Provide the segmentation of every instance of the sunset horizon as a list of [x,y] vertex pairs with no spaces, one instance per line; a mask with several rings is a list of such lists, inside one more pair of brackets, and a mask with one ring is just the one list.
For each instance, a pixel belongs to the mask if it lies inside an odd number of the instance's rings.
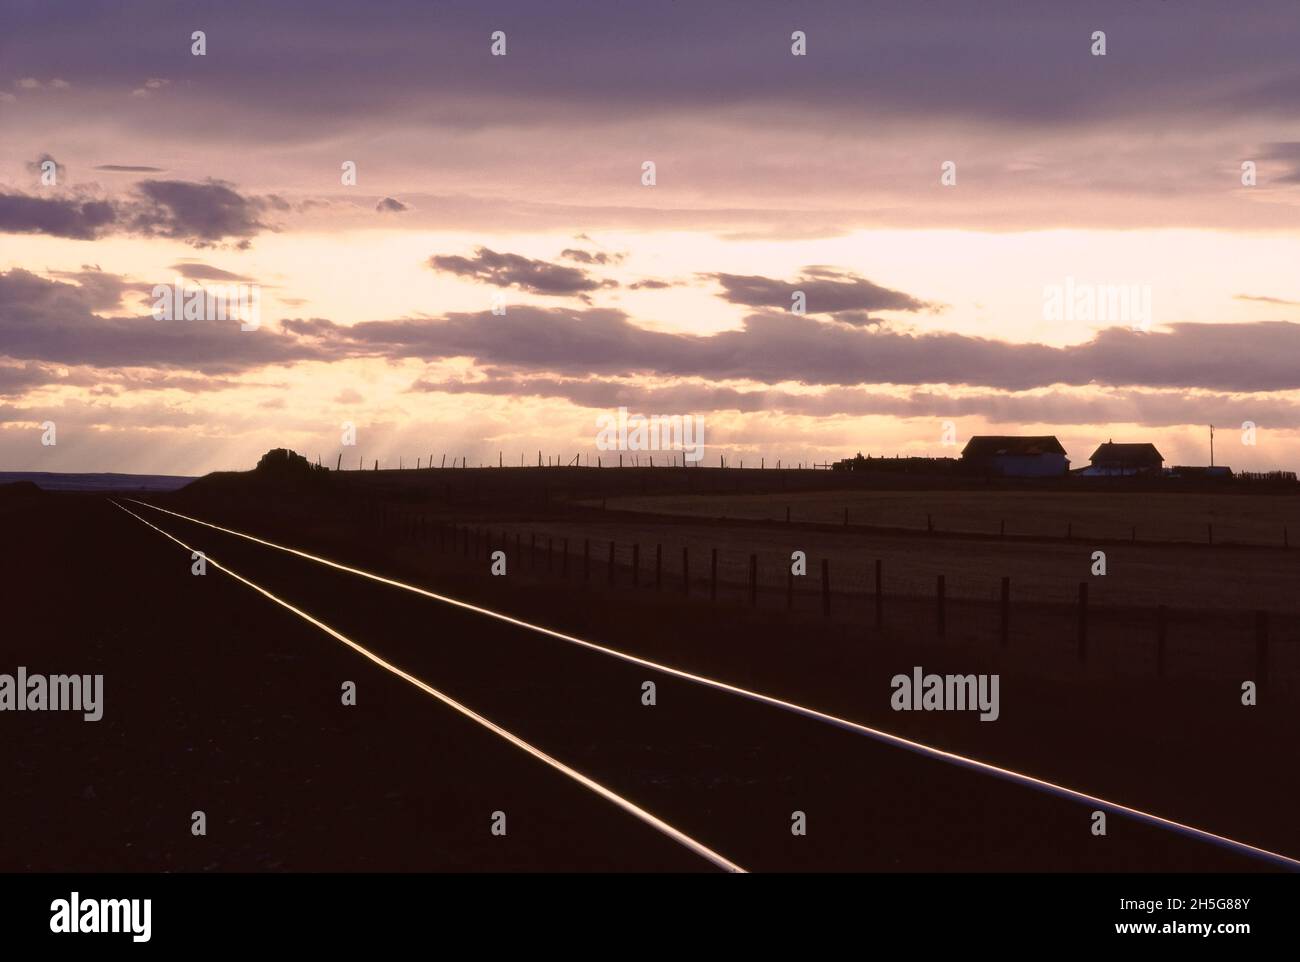
[[[34,34],[5,44],[0,113],[8,147],[0,164],[0,395],[4,395],[0,461],[12,470],[199,474],[247,467],[279,445],[335,462],[348,424],[365,461],[396,464],[435,451],[485,464],[543,453],[595,455],[596,418],[623,407],[645,415],[704,417],[708,462],[828,463],[858,453],[943,456],[976,434],[1057,434],[1076,464],[1106,438],[1156,443],[1170,464],[1208,464],[1208,424],[1219,427],[1221,463],[1259,472],[1300,464],[1299,286],[1300,147],[1274,133],[1288,113],[1285,34],[1209,6],[1216,52],[1208,67],[1196,58],[1197,35],[1166,32],[1165,12],[1119,4],[1074,12],[1017,7],[1015,30],[955,13],[919,26],[902,8],[882,7],[870,31],[830,6],[803,14],[759,4],[738,28],[725,3],[695,10],[591,11],[559,29],[537,11],[463,8],[449,20],[417,6],[357,34],[344,11],[322,9],[307,28],[286,5],[257,13],[256,42],[230,33],[252,7],[232,4],[204,31],[192,12],[155,7],[138,36],[102,47],[95,13],[24,10],[28,28],[59,26],[57,45]],[[223,319],[156,318],[159,286],[249,287],[259,298],[256,329]],[[903,66],[919,51],[948,50],[912,82]],[[1049,41],[1056,51],[1028,87],[1021,72]],[[330,59],[347,57],[347,77],[328,80]],[[45,422],[57,425],[57,445],[41,443]]]

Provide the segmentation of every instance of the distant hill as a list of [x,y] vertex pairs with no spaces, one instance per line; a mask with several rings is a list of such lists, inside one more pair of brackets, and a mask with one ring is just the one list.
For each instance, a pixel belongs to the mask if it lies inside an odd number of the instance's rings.
[[174,491],[184,487],[195,479],[187,476],[143,475],[108,473],[0,472],[0,484],[27,482],[45,491],[136,491],[163,492]]

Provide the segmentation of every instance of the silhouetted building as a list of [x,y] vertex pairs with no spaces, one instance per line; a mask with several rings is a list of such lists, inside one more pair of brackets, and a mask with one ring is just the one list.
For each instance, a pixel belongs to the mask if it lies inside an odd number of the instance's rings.
[[1109,441],[1100,445],[1090,458],[1091,466],[1078,473],[1084,476],[1131,476],[1153,474],[1159,474],[1163,466],[1163,457],[1152,443],[1117,443]]
[[860,452],[853,458],[841,459],[831,465],[832,470],[912,474],[950,474],[957,463],[953,458],[917,457],[883,457],[863,456]]
[[1217,465],[1215,466],[1175,466],[1165,472],[1167,477],[1189,480],[1230,480],[1234,477],[1232,470],[1229,466]]
[[973,473],[1005,477],[1057,477],[1065,475],[1069,469],[1069,460],[1060,442],[1053,436],[975,436],[970,439],[962,452],[961,461],[963,468]]

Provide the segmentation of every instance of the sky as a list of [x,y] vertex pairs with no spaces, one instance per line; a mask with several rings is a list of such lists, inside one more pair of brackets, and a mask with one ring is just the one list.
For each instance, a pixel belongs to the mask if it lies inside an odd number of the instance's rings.
[[[1300,467],[1300,8],[1293,2],[724,2],[68,3],[0,1],[0,469],[192,474],[251,467],[266,449],[283,446],[346,468],[466,457],[471,464],[599,457],[597,419],[610,412],[703,418],[706,464],[822,463],[857,453],[954,456],[973,434],[1057,434],[1078,468],[1102,441],[1154,441],[1169,464],[1206,464],[1211,423],[1217,462],[1252,470]],[[258,299],[256,323],[160,310],[156,286],[210,291],[242,285]]]

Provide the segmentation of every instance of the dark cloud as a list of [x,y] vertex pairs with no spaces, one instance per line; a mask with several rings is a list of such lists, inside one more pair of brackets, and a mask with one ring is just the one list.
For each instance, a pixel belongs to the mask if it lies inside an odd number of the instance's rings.
[[51,163],[55,164],[56,180],[60,185],[66,181],[67,169],[65,165],[58,163],[49,153],[43,153],[36,161],[28,162],[25,167],[29,173],[39,178],[44,174],[44,164]]
[[105,304],[108,279],[86,286],[45,279],[19,268],[0,274],[0,352],[14,359],[73,365],[182,369],[210,375],[232,374],[270,364],[286,364],[300,361],[337,359],[347,352],[337,349],[332,352],[319,345],[279,333],[265,325],[256,331],[241,331],[238,321],[156,320],[150,316],[102,315],[95,312]]
[[603,265],[618,264],[624,259],[624,255],[601,252],[591,252],[579,249],[567,248],[560,253],[561,258],[589,265]]
[[72,239],[92,239],[108,231],[115,223],[117,215],[112,204],[101,200],[84,200],[73,197],[61,198],[46,198],[0,192],[0,233],[36,233]]
[[135,189],[142,201],[134,205],[125,218],[131,231],[141,234],[179,239],[196,246],[211,246],[228,238],[234,239],[242,246],[247,246],[247,239],[272,228],[260,219],[269,210],[288,210],[287,203],[274,196],[260,198],[240,195],[231,184],[210,179],[201,183],[181,181],[146,180],[139,182]]
[[[699,276],[719,281],[723,288],[722,298],[732,303],[753,307],[790,309],[794,291],[802,291],[806,298],[806,314],[820,314],[880,310],[917,311],[931,309],[935,306],[907,294],[879,286],[855,274],[824,267],[805,267],[802,277],[793,281],[784,281],[756,275],[738,275],[723,273],[703,274]],[[856,316],[849,323],[861,323]]]
[[274,195],[256,197],[241,195],[232,185],[214,180],[203,182],[144,180],[134,186],[134,196],[121,201],[89,200],[75,196],[49,198],[12,193],[0,193],[0,233],[38,233],[74,239],[93,239],[109,234],[131,234],[178,239],[197,247],[213,246],[228,239],[245,248],[254,235],[273,228],[261,219],[267,212],[289,210],[289,204]]
[[398,213],[410,210],[407,205],[391,197],[384,197],[376,206],[375,211],[383,213]]
[[22,395],[32,388],[58,382],[60,378],[56,370],[49,365],[34,363],[12,364],[0,363],[0,396],[7,397]]
[[[1056,124],[1063,119],[1113,121],[1175,110],[1204,117],[1235,116],[1243,109],[1294,118],[1300,83],[1294,68],[1295,6],[1288,0],[1258,0],[1244,17],[1232,5],[1195,0],[1174,4],[1103,0],[1085,4],[994,3],[983,17],[962,0],[871,5],[868,16],[856,0],[835,0],[799,6],[795,17],[787,3],[726,0],[705,4],[654,2],[594,8],[588,3],[537,4],[528,0],[504,0],[489,7],[463,0],[431,5],[423,0],[387,0],[378,19],[348,0],[269,5],[248,0],[229,0],[213,13],[211,31],[257,31],[256,43],[228,44],[204,66],[204,87],[242,110],[240,120],[271,113],[288,126],[318,133],[323,122],[345,126],[358,117],[432,110],[426,91],[468,91],[484,105],[469,117],[449,103],[460,125],[481,125],[508,115],[532,119],[541,103],[551,112],[567,104],[621,118],[629,111],[674,107],[706,111],[794,103],[806,112],[957,118],[964,122]],[[187,44],[166,42],[195,28],[193,5],[156,6],[147,23],[134,24],[131,42],[104,43],[122,34],[122,20],[114,5],[55,12],[43,4],[13,4],[6,25],[13,76],[56,64],[75,82],[137,87],[144,70],[185,77],[193,71]],[[488,65],[485,59],[489,31],[500,28],[510,33],[510,55]],[[1111,49],[1104,60],[1087,56],[1092,29],[1108,28]],[[790,33],[795,27],[808,33],[808,57],[790,56]],[[349,84],[339,89],[338,64],[349,64]]]
[[148,370],[103,369],[87,366],[71,367],[33,362],[16,363],[0,360],[0,396],[11,397],[24,395],[34,388],[69,386],[86,387],[92,394],[115,396],[125,391],[177,390],[193,394],[231,389],[246,386],[241,382],[221,377],[209,377]]
[[450,314],[435,320],[371,321],[345,327],[323,320],[285,322],[285,329],[346,350],[387,357],[471,357],[482,363],[575,377],[631,373],[835,386],[870,384],[947,384],[980,386],[1019,391],[1055,385],[1141,385],[1155,387],[1192,387],[1248,392],[1300,389],[1300,324],[1269,322],[1249,324],[1175,324],[1160,332],[1140,332],[1125,328],[1105,328],[1088,341],[1063,347],[999,341],[952,333],[914,333],[862,328],[779,312],[751,314],[740,329],[704,335],[649,330],[633,325],[624,312],[608,309],[566,310],[519,306],[498,317],[490,313]]
[[751,314],[738,329],[703,335],[646,329],[635,325],[621,310],[515,307],[499,317],[490,311],[341,325],[324,318],[283,319],[277,332],[264,321],[262,330],[244,332],[233,322],[167,321],[95,313],[132,286],[94,272],[73,285],[16,269],[0,275],[0,350],[14,360],[69,364],[180,368],[225,375],[266,365],[366,357],[392,360],[466,358],[516,374],[536,373],[567,378],[634,375],[801,384],[826,388],[868,385],[958,385],[1018,392],[1059,385],[1196,389],[1251,393],[1300,389],[1300,324],[1276,321],[1232,324],[1174,324],[1154,333],[1107,327],[1083,343],[1060,347],[1031,343],[1011,343],[953,333],[914,333],[831,322],[774,311]]
[[122,276],[102,271],[98,266],[83,265],[80,271],[50,271],[50,276],[76,283],[86,310],[100,312],[118,309],[125,295],[133,292],[139,294],[147,293],[153,286],[128,281]]
[[201,280],[215,280],[235,282],[255,282],[255,278],[248,276],[237,274],[202,263],[184,261],[171,265],[168,269],[188,279]]
[[159,173],[164,172],[164,168],[148,166],[124,165],[107,164],[94,167],[96,171],[131,173]]
[[597,280],[581,269],[554,264],[509,253],[499,253],[480,246],[472,258],[460,256],[434,256],[429,259],[429,265],[435,269],[501,287],[513,287],[530,293],[553,296],[579,296],[602,288],[618,286],[615,281]]
[[628,285],[628,289],[633,290],[657,290],[670,288],[675,286],[670,282],[653,279],[646,280],[638,281]]
[[1083,394],[1066,388],[1031,393],[979,392],[957,394],[923,389],[909,391],[904,395],[860,388],[831,388],[814,393],[798,393],[777,389],[741,390],[693,381],[661,386],[610,379],[576,379],[491,373],[481,379],[417,379],[409,391],[561,399],[582,407],[611,408],[622,406],[645,413],[665,413],[762,412],[819,418],[878,416],[901,418],[943,418],[976,417],[1003,424],[1138,424],[1150,427],[1169,427],[1194,422],[1230,424],[1247,420],[1274,429],[1300,428],[1300,403],[1268,396],[1173,391],[1119,390]]

